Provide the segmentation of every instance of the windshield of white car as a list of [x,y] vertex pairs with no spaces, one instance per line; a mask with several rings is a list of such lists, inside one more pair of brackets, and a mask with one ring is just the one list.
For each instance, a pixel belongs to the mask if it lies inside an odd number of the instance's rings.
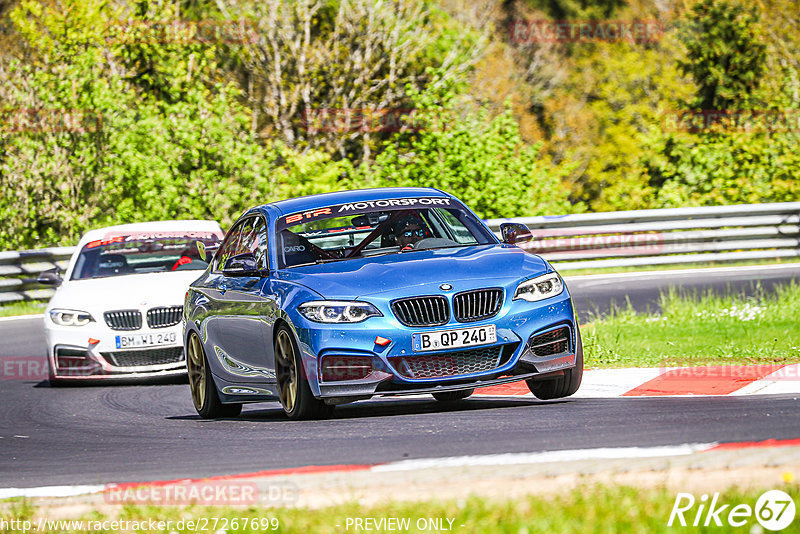
[[280,268],[396,254],[424,250],[490,244],[496,243],[493,236],[470,212],[460,207],[427,207],[423,208],[374,210],[355,215],[339,216],[319,216],[307,221],[297,221],[278,228],[278,256]]
[[208,265],[200,255],[196,242],[201,241],[206,247],[217,246],[222,236],[208,232],[168,232],[159,236],[145,235],[141,236],[131,235],[119,235],[87,243],[81,251],[71,275],[71,280],[77,280],[112,277],[133,274],[190,270],[204,270]]

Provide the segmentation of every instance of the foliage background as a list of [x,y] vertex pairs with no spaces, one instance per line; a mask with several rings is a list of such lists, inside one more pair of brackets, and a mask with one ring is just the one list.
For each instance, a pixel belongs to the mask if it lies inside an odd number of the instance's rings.
[[[0,250],[70,244],[89,228],[116,223],[187,217],[216,219],[226,226],[250,205],[325,191],[388,185],[438,186],[460,196],[484,217],[798,200],[800,159],[797,148],[800,48],[795,28],[800,20],[794,0],[747,3],[736,0],[489,0],[481,3],[453,0],[0,0]],[[512,23],[535,20],[580,20],[657,21],[664,33],[652,42],[605,41],[553,43],[514,39]],[[726,121],[701,131],[672,127],[676,115],[705,110],[783,117],[789,121],[755,128],[733,128]],[[344,110],[362,113],[409,111],[401,128],[319,127],[308,118]]]

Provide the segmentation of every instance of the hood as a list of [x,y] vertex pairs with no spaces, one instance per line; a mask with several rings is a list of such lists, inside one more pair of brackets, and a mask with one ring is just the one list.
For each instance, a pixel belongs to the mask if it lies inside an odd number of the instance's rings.
[[73,309],[90,312],[99,312],[111,310],[134,309],[147,309],[155,307],[182,305],[189,284],[202,275],[204,271],[198,270],[125,275],[112,277],[65,281],[58,289],[48,305],[48,309],[57,308]]
[[329,299],[352,299],[389,291],[430,284],[468,280],[492,280],[498,285],[544,273],[549,269],[545,261],[516,247],[507,245],[485,245],[453,249],[430,250],[349,260],[282,270],[277,274],[281,279],[301,284]]

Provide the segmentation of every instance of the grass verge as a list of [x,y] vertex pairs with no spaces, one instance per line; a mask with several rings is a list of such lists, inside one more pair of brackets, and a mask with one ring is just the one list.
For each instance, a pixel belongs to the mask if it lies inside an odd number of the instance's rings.
[[592,321],[582,329],[586,366],[592,368],[720,365],[786,364],[800,362],[800,328],[797,321],[800,316],[800,284],[792,283],[784,286],[776,286],[774,293],[757,292],[755,296],[734,295],[722,296],[709,293],[691,296],[680,296],[674,290],[661,295],[660,314],[638,314],[629,307]]
[[21,302],[19,303],[11,303],[13,304],[0,305],[0,317],[5,317],[35,314],[39,314],[43,313],[47,305],[47,302]]
[[[726,523],[728,512],[736,505],[747,505],[753,510],[760,495],[769,488],[742,491],[734,488],[720,492],[716,505],[729,505],[720,516],[721,526],[715,525],[713,519],[705,528],[705,509],[698,527],[692,526],[700,504],[700,495],[695,495],[695,506],[683,514],[688,527],[679,526],[677,517],[672,527],[667,526],[678,493],[663,488],[645,489],[624,486],[583,486],[567,493],[549,497],[532,496],[509,500],[497,500],[474,497],[468,499],[407,503],[392,503],[366,508],[355,503],[316,510],[296,508],[252,508],[124,506],[114,518],[95,512],[87,516],[72,519],[73,523],[51,523],[51,528],[37,531],[76,533],[109,531],[101,526],[103,521],[117,519],[145,524],[140,532],[188,532],[201,531],[235,533],[292,532],[303,533],[384,532],[423,532],[442,531],[470,533],[524,533],[545,532],[549,534],[603,533],[720,532],[761,532],[757,519],[752,514],[742,527],[735,528]],[[18,501],[4,508],[0,525],[8,528],[12,520],[36,522],[40,515],[27,501]],[[800,485],[784,483],[780,488],[796,502],[800,502]],[[398,523],[380,523],[389,518],[400,520],[408,528],[398,528]],[[154,521],[164,521],[163,525],[152,527]],[[356,519],[362,520],[362,528],[357,528]],[[364,522],[371,518],[368,530]],[[3,532],[20,532],[7,528]],[[790,527],[785,532],[797,531]]]

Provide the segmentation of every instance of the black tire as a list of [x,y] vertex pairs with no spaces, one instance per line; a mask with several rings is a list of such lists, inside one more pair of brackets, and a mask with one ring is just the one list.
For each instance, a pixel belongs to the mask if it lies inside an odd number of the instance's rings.
[[474,393],[474,389],[467,389],[469,390],[453,391],[443,392],[437,393],[433,393],[433,397],[438,401],[443,402],[453,402],[465,399]]
[[290,420],[298,420],[321,419],[329,417],[335,408],[314,397],[305,374],[300,357],[300,353],[290,329],[286,325],[282,325],[277,328],[274,341],[275,355],[275,368],[280,401],[285,413]]
[[576,324],[576,363],[575,367],[565,370],[563,376],[554,379],[541,381],[530,380],[526,381],[529,389],[536,397],[542,400],[547,400],[567,397],[572,395],[578,390],[582,380],[583,368],[583,352],[582,341],[579,329]]
[[191,393],[194,406],[198,414],[205,419],[213,419],[231,417],[237,417],[241,412],[243,405],[239,403],[223,404],[219,398],[202,344],[196,332],[191,332],[187,340],[186,353],[187,368]]

